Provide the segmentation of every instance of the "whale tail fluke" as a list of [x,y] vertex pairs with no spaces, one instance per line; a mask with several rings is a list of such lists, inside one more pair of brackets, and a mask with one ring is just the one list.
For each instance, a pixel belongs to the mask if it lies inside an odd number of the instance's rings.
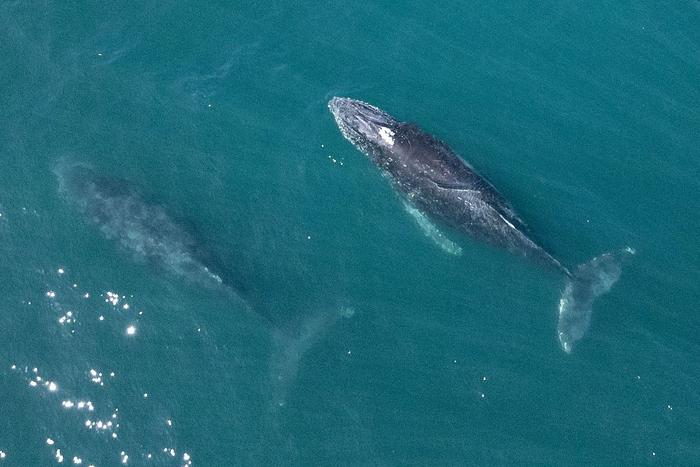
[[570,273],[559,303],[557,334],[561,348],[568,354],[572,351],[574,343],[582,338],[590,326],[593,303],[595,299],[609,291],[620,277],[622,261],[635,253],[634,249],[627,247],[619,251],[606,253],[594,258],[588,262],[578,265],[575,270]]
[[354,313],[354,309],[347,307],[341,307],[340,309],[314,314],[306,318],[292,330],[275,329],[272,334],[272,349],[270,365],[270,376],[272,387],[273,406],[278,408],[285,406],[288,389],[295,379],[298,372],[301,360],[305,353],[317,343],[318,339],[341,318],[350,318]]

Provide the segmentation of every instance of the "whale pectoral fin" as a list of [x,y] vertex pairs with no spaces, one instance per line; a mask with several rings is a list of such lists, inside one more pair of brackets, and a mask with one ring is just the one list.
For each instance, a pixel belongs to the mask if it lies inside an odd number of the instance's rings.
[[434,223],[421,211],[405,199],[402,202],[406,211],[416,222],[423,233],[440,248],[447,253],[458,256],[462,254],[462,250],[461,247],[446,237]]

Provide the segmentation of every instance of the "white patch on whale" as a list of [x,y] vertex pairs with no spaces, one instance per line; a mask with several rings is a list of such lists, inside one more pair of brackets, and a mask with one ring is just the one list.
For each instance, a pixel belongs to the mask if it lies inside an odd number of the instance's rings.
[[447,253],[458,256],[462,255],[462,248],[458,245],[447,238],[428,218],[425,214],[405,200],[403,200],[403,204],[406,211],[415,220],[422,232],[440,248]]
[[512,228],[512,229],[517,230],[515,226],[502,215],[500,213],[499,216],[506,224]]
[[381,127],[380,126],[379,133],[380,137],[381,135],[382,140],[390,146],[394,146],[394,141],[393,137],[395,133],[391,130],[389,128]]

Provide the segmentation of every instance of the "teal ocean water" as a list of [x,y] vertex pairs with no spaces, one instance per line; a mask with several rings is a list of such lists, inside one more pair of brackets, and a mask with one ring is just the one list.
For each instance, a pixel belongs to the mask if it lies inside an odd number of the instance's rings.
[[[700,110],[700,4],[697,0],[581,3],[572,1],[430,2],[58,2],[0,2],[0,454],[0,465],[214,465],[700,465],[700,241]],[[375,104],[402,120],[413,121],[451,145],[510,199],[539,242],[569,267],[628,245],[636,250],[614,288],[596,301],[590,330],[569,355],[559,349],[555,329],[563,278],[511,255],[444,230],[461,255],[448,254],[425,235],[376,167],[341,136],[326,105],[332,96],[348,96]],[[105,180],[139,188],[143,200],[197,242],[234,294],[203,286],[120,246],[79,210],[80,197],[60,189],[62,169],[72,164],[88,167]],[[125,211],[123,228],[139,242],[147,236]]]

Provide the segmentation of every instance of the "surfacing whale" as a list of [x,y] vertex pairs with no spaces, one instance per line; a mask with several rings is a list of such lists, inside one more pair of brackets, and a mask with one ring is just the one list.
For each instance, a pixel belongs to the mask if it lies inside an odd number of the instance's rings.
[[574,344],[584,336],[590,325],[593,301],[611,288],[621,275],[620,259],[634,252],[631,248],[601,255],[584,264],[578,266],[572,271],[528,236],[524,224],[508,201],[484,178],[444,143],[413,124],[399,121],[381,109],[361,101],[348,98],[334,97],[329,101],[328,106],[343,136],[376,164],[406,201],[431,217],[463,233],[558,271],[566,277],[567,281],[560,300],[557,333],[561,348],[569,354]]

